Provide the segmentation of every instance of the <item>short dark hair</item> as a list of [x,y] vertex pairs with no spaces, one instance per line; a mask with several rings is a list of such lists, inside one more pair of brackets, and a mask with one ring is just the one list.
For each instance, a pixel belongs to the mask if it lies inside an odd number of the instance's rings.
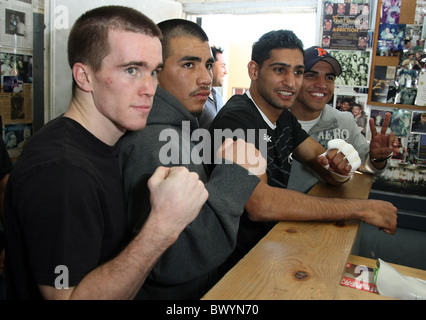
[[220,47],[212,46],[211,48],[213,57],[215,61],[219,60],[217,59],[217,55],[218,53],[223,54],[224,50]]
[[251,59],[257,63],[261,68],[265,60],[269,59],[271,55],[271,51],[274,49],[299,49],[303,55],[304,53],[304,47],[302,42],[292,31],[288,30],[275,30],[267,33],[260,37],[258,41],[253,44],[252,51],[252,55]]
[[355,103],[352,105],[352,109],[353,107],[357,107],[361,110],[363,110],[364,109],[362,105],[359,103]]
[[[109,54],[110,50],[108,35],[109,30],[120,30],[138,33],[161,39],[161,32],[155,23],[149,18],[140,12],[134,9],[122,6],[103,6],[88,11],[78,18],[71,30],[68,41],[68,59],[71,69],[75,63],[80,62],[88,65],[96,72],[101,69],[103,59]],[[73,87],[73,92],[76,85],[74,80]]]
[[165,62],[170,55],[174,54],[171,52],[170,43],[171,39],[179,37],[189,37],[198,39],[203,42],[208,42],[209,40],[208,36],[200,26],[194,22],[188,20],[182,19],[170,19],[159,23],[158,26],[161,31],[163,36],[162,41],[162,45],[163,61]]

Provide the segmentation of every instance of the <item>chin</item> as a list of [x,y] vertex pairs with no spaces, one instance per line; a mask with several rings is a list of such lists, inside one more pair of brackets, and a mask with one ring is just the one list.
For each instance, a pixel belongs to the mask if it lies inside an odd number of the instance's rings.
[[195,110],[197,111],[192,111],[191,113],[194,117],[198,117],[202,114],[202,110]]

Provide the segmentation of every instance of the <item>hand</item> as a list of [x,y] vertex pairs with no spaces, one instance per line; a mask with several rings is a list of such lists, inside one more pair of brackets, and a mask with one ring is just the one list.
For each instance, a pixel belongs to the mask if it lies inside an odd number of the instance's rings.
[[246,143],[243,139],[238,139],[235,141],[230,138],[226,138],[222,145],[218,150],[216,154],[216,159],[224,159],[228,161],[233,162],[248,170],[250,174],[261,176],[266,173],[266,161],[259,151],[255,147],[252,143]]
[[185,227],[193,221],[197,216],[201,208],[208,198],[208,193],[203,184],[196,173],[190,172],[184,167],[173,167],[171,168],[159,167],[148,181],[148,186],[150,191],[151,211],[149,218],[150,223],[154,223],[159,232],[176,239]]
[[386,132],[389,126],[390,121],[391,117],[391,113],[386,113],[384,122],[381,128],[380,134],[377,132],[375,124],[374,119],[370,118],[370,127],[372,136],[370,144],[370,158],[373,159],[386,158],[392,153],[394,144],[396,141],[396,136],[392,133],[386,136]]
[[351,170],[351,167],[344,154],[336,149],[332,149],[328,151],[328,152],[325,156],[327,160],[326,160],[329,166],[328,169],[329,171],[342,175],[348,175]]
[[378,200],[363,200],[363,207],[360,211],[360,220],[361,220],[369,224],[374,225],[378,227],[386,233],[391,234],[395,234],[397,226],[397,209],[389,202]]

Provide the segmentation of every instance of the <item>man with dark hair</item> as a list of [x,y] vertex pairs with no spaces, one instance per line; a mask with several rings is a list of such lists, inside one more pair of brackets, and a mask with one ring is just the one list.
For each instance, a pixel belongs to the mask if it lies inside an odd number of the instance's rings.
[[367,115],[365,114],[363,106],[359,103],[354,103],[352,106],[351,111],[353,115],[355,122],[357,125],[359,130],[364,136],[366,135],[367,123],[368,122]]
[[[391,134],[386,134],[391,114],[387,114],[380,133],[376,131],[374,120],[370,121],[372,136],[370,144],[359,129],[351,113],[339,111],[327,104],[333,98],[335,80],[341,73],[341,64],[323,48],[314,46],[305,50],[304,58],[305,70],[301,89],[291,109],[292,114],[296,117],[304,130],[315,140],[326,148],[329,141],[335,139],[341,139],[354,146],[362,161],[362,169],[371,173],[378,174],[384,171],[387,163],[386,157],[392,153],[395,136]],[[294,159],[288,185],[289,189],[305,192],[309,191],[320,179],[316,173],[296,160]],[[349,106],[349,99],[344,99],[342,105],[347,101]]]
[[215,61],[213,69],[213,80],[211,92],[208,99],[205,104],[203,110],[201,114],[198,118],[200,127],[208,129],[212,121],[216,115],[218,111],[222,108],[223,104],[223,100],[221,95],[215,87],[222,87],[223,85],[224,78],[227,73],[226,64],[223,55],[223,49],[214,46],[211,47],[213,56]]
[[[219,163],[212,172],[207,171],[206,155],[201,153],[210,151],[210,137],[202,135],[202,144],[196,134],[209,132],[199,128],[196,117],[201,111],[208,97],[212,81],[212,70],[214,62],[206,34],[196,23],[181,19],[173,19],[158,23],[163,35],[163,51],[164,67],[158,75],[159,85],[154,100],[154,104],[145,129],[125,136],[119,143],[119,155],[128,206],[128,213],[136,231],[149,216],[149,202],[143,199],[149,196],[146,180],[159,165],[172,166],[183,164],[192,172],[196,172],[204,183],[209,193],[208,201],[204,204],[198,216],[183,232],[177,241],[161,257],[149,276],[148,280],[142,287],[137,297],[141,299],[199,299],[219,279],[217,269],[227,258],[235,247],[239,219],[244,210],[244,206],[259,182],[259,178],[248,171],[250,161],[241,160],[232,153],[231,157],[225,153],[225,159],[236,161],[229,164]],[[228,141],[223,145],[233,149],[239,142],[245,150],[245,141],[236,142]],[[246,144],[249,149],[256,152],[253,145]],[[263,172],[266,165],[265,159],[259,159],[263,164]],[[207,147],[202,147],[203,142]]]
[[117,154],[114,145],[126,130],[144,129],[157,85],[157,74],[162,65],[160,31],[152,21],[136,10],[119,6],[107,6],[88,11],[77,20],[69,35],[69,59],[74,81],[73,96],[68,109],[64,115],[49,122],[28,141],[20,158],[10,176],[6,192],[6,275],[8,299],[132,299],[161,254],[178,239],[181,231],[196,217],[208,194],[198,176],[184,168],[158,168],[149,181],[151,213],[144,226],[137,234],[130,234],[126,213]]
[[[286,30],[279,30],[266,33],[254,44],[252,58],[248,65],[248,71],[251,81],[250,89],[246,94],[233,96],[216,116],[210,128],[212,132],[218,129],[244,130],[255,129],[259,132],[267,130],[262,139],[267,142],[267,166],[266,179],[261,180],[247,203],[240,224],[236,251],[224,267],[226,270],[241,258],[280,220],[335,220],[360,219],[386,229],[389,233],[394,233],[396,226],[396,210],[391,203],[372,200],[332,199],[310,196],[287,188],[292,159],[308,164],[326,181],[334,185],[340,185],[349,179],[349,173],[358,167],[359,158],[350,145],[340,151],[336,146],[330,147],[328,151],[306,133],[289,110],[296,98],[302,85],[304,69],[303,45],[293,32]],[[323,166],[329,166],[327,171]]]

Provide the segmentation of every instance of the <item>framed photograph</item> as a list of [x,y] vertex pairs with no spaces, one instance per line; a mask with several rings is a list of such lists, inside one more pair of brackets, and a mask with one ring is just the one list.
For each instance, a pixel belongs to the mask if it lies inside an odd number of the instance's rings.
[[334,108],[346,112],[351,112],[358,127],[361,133],[365,136],[367,132],[368,126],[368,120],[370,116],[370,109],[367,104],[368,94],[349,94],[345,92],[340,93],[335,91],[334,98]]
[[400,14],[401,10],[401,4],[402,0],[387,0],[382,2],[381,15],[380,22],[383,23],[399,23]]
[[391,160],[392,162],[401,163],[405,163],[407,154],[408,138],[405,136],[397,136],[397,138],[394,144],[393,154],[392,155]]
[[426,134],[426,112],[420,112],[414,111],[412,115],[412,121],[411,128],[411,132],[414,133]]
[[235,88],[235,86],[232,90],[232,95],[242,95],[250,89],[246,88]]
[[399,137],[407,137],[409,133],[410,129],[410,125],[412,116],[412,112],[407,110],[401,109],[394,109],[392,115],[392,117],[390,123],[390,128],[395,135]]
[[358,3],[352,2],[339,3],[327,1],[324,4],[322,27],[322,40],[323,46],[333,49],[365,50],[367,46],[367,42],[370,19],[370,8],[368,3]]
[[342,74],[336,78],[335,83],[336,86],[347,87],[353,87],[368,88],[370,71],[371,59],[371,50],[362,51],[346,50],[330,50],[329,53],[341,64],[342,70]]
[[4,140],[7,151],[11,160],[14,162],[18,159],[25,145],[32,135],[33,133],[32,124],[13,124],[9,125],[5,125],[3,131]]
[[383,56],[394,56],[398,51],[402,51],[404,49],[406,28],[406,24],[395,24],[383,23],[379,25],[378,47],[376,55]]

